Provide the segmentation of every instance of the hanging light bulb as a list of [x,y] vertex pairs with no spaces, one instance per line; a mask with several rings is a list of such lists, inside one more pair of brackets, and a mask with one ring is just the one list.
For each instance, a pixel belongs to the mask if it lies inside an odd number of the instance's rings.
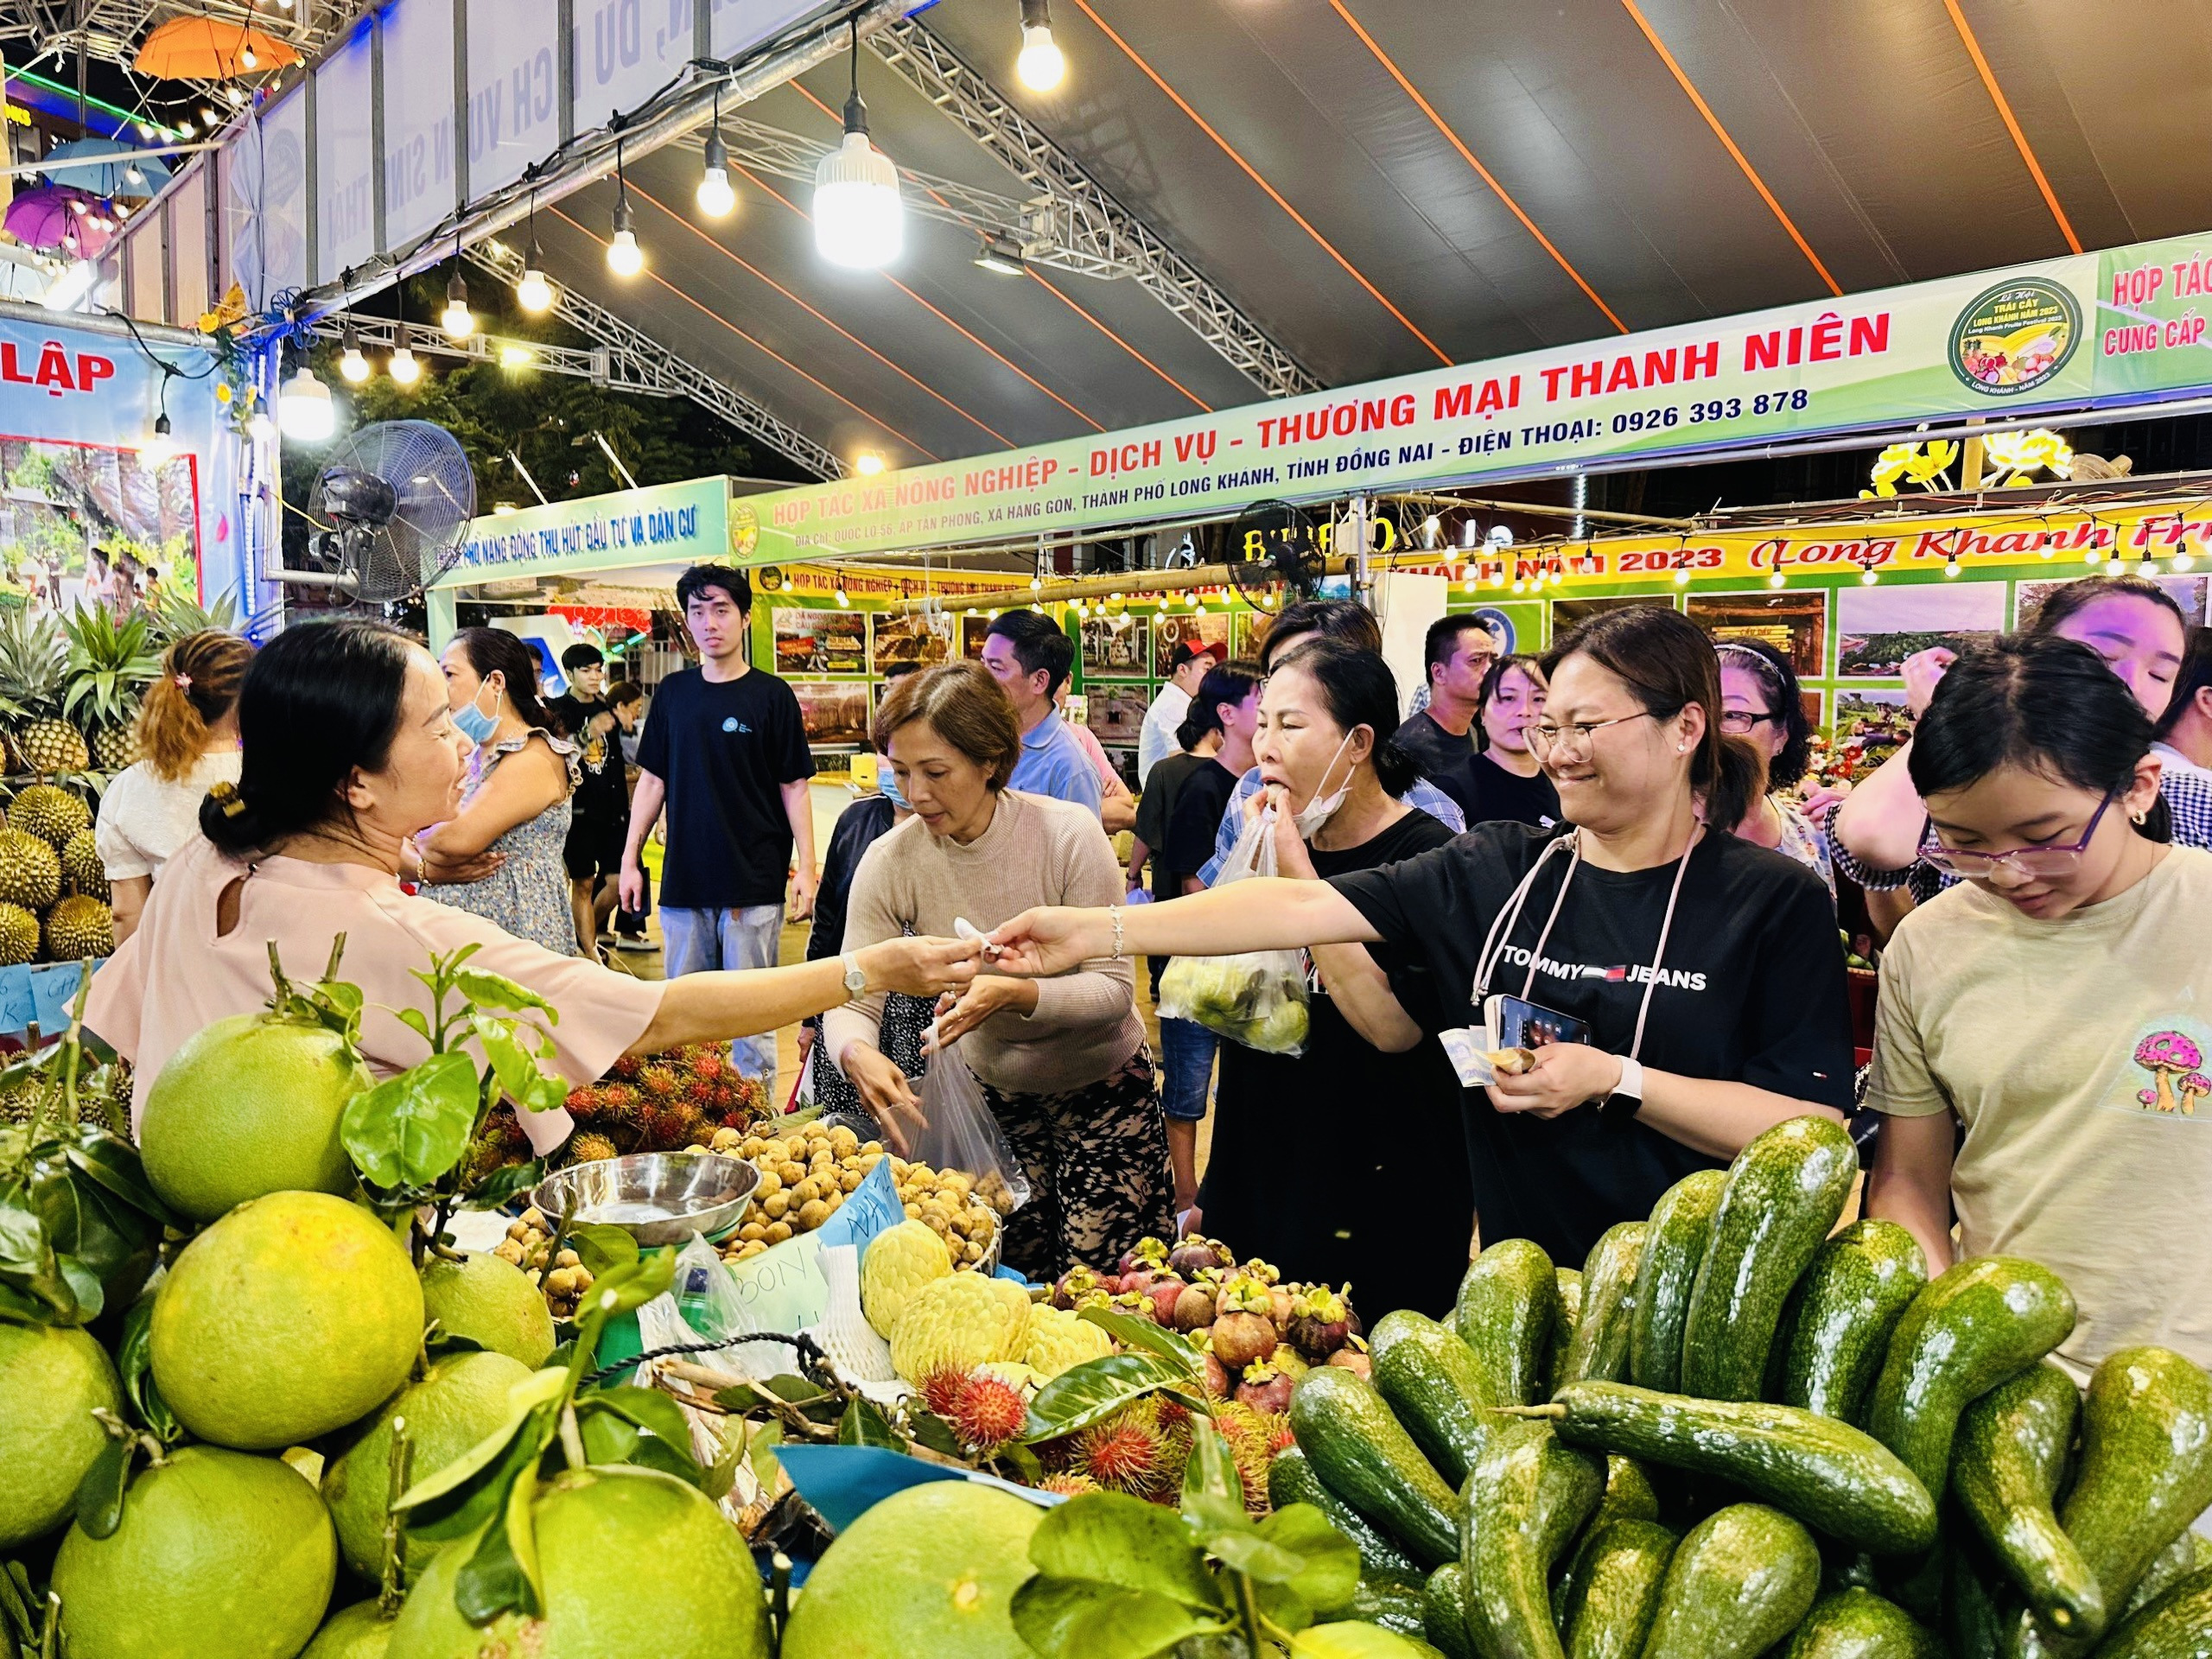
[[1875,585],[1879,581],[1878,573],[1873,566],[1868,565],[1862,569],[1859,581],[1862,585],[1870,586]]
[[1438,516],[1433,513],[1425,518],[1421,529],[1422,544],[1425,550],[1435,550],[1440,543],[1440,521]]
[[1692,579],[1692,571],[1688,566],[1676,568],[1674,573],[1674,583],[1679,587],[1687,587]]
[[1787,579],[1785,573],[1778,567],[1770,575],[1767,580],[1767,585],[1771,588],[1778,589],[1785,587]]
[[1056,89],[1065,79],[1065,56],[1054,41],[1050,26],[1047,0],[1020,0],[1020,31],[1022,44],[1017,60],[1017,76],[1024,86],[1033,91],[1045,92]]
[[634,232],[634,211],[626,194],[626,179],[623,167],[620,145],[618,142],[617,162],[618,195],[613,215],[613,234],[606,258],[611,272],[625,279],[636,276],[642,270],[645,261]]
[[394,348],[387,363],[387,371],[395,384],[404,388],[411,388],[419,382],[423,368],[412,352],[409,326],[403,321],[397,330]]
[[838,149],[823,158],[817,169],[814,213],[817,251],[830,263],[855,269],[879,269],[898,257],[903,243],[903,210],[896,167],[870,142],[864,105],[857,90],[857,24],[854,25],[852,86],[843,112],[844,137]]
[[474,332],[475,320],[469,307],[467,285],[459,266],[456,249],[456,262],[448,286],[446,304],[441,314],[441,327],[447,336],[457,341],[467,339]]
[[327,441],[335,430],[336,410],[330,391],[303,359],[294,375],[282,385],[277,404],[277,423],[284,436],[310,444]]
[[1946,580],[1954,580],[1959,577],[1961,573],[1962,568],[1955,555],[1947,558],[1942,575]]
[[180,448],[174,436],[170,417],[163,411],[158,415],[149,438],[139,446],[137,452],[138,462],[143,470],[157,470],[180,453]]
[[700,211],[711,219],[726,217],[734,208],[736,199],[728,178],[728,160],[727,146],[719,127],[719,93],[717,90],[715,105],[714,124],[705,146],[703,171],[695,195]]
[[849,608],[849,598],[841,581],[836,590],[835,600],[837,606],[841,608]]
[[245,423],[245,433],[248,438],[257,442],[265,442],[276,435],[276,428],[265,411],[256,410]]
[[515,289],[517,302],[527,314],[543,315],[553,308],[557,296],[543,270],[543,256],[535,232],[535,197],[532,194],[530,213],[531,239],[529,252],[524,262],[524,270]]
[[861,476],[870,477],[880,474],[886,468],[886,464],[881,455],[874,451],[863,451],[855,458],[855,469]]
[[2194,568],[2195,557],[2184,549],[2174,556],[2169,562],[2170,569],[2177,573],[2184,573]]
[[342,353],[340,364],[340,373],[348,384],[358,385],[365,383],[372,374],[372,367],[360,348],[357,328],[350,320],[345,326],[342,339]]
[[239,65],[244,70],[251,71],[257,68],[259,61],[258,57],[249,42],[243,46],[238,55]]
[[2147,554],[2142,559],[2137,574],[2145,578],[2155,577],[2158,573],[2159,567],[2155,558]]

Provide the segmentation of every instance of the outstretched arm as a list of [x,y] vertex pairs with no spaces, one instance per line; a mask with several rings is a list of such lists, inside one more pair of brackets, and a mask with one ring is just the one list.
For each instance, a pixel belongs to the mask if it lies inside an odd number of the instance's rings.
[[1057,974],[1089,959],[1117,954],[1113,916],[1121,917],[1120,957],[1215,956],[1318,944],[1381,943],[1381,936],[1352,905],[1327,883],[1255,877],[1168,902],[1122,909],[1042,907],[1025,912],[995,931],[989,942],[998,949],[994,965],[1001,972],[1034,976]]

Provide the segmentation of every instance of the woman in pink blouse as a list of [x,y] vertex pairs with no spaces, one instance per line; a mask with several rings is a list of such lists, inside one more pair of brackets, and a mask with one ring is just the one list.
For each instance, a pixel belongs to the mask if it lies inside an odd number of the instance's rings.
[[[211,794],[201,812],[202,832],[166,865],[137,931],[93,976],[86,1023],[134,1064],[134,1119],[146,1087],[180,1045],[214,1020],[260,1008],[272,992],[267,957],[273,940],[288,973],[304,980],[320,973],[337,934],[346,938],[340,975],[365,994],[361,1046],[373,1070],[385,1076],[420,1061],[428,1049],[394,1010],[428,1007],[428,990],[414,976],[435,955],[477,944],[472,964],[518,981],[554,1005],[557,1069],[575,1085],[595,1079],[620,1055],[768,1032],[848,1001],[856,977],[865,990],[929,996],[964,988],[974,976],[981,945],[971,941],[906,937],[805,964],[647,982],[516,938],[486,919],[406,893],[399,883],[416,834],[454,815],[466,747],[451,721],[439,663],[405,634],[373,622],[345,621],[298,626],[282,633],[257,655],[238,700],[244,767],[236,789]],[[570,1130],[565,1112],[525,1115],[524,1128],[540,1152],[558,1145]]]

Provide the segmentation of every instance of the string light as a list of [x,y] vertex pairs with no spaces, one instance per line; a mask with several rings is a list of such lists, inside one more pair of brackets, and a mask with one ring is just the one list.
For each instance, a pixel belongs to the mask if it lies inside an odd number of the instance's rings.
[[1878,573],[1873,566],[1868,565],[1862,568],[1859,582],[1862,585],[1870,586],[1875,585],[1879,581]]
[[335,429],[335,410],[330,391],[302,360],[295,374],[282,386],[277,404],[277,418],[280,428],[286,436],[308,444],[328,440]]
[[2176,554],[2169,562],[2171,569],[2178,573],[2184,573],[2191,569],[2195,563],[2194,556],[2184,550]]
[[181,452],[174,435],[170,418],[164,410],[157,416],[150,436],[139,447],[137,454],[141,469],[157,470]]
[[543,315],[553,308],[556,297],[555,290],[543,271],[543,257],[535,229],[535,199],[533,192],[530,213],[531,243],[523,273],[515,289],[517,302],[525,312],[533,315]]
[[1777,568],[1767,578],[1767,585],[1771,588],[1780,589],[1785,587],[1787,580],[1785,573],[1780,568]]
[[1945,580],[1953,580],[1958,578],[1961,573],[1962,567],[1955,555],[1947,559],[1942,573]]
[[410,326],[403,320],[397,329],[394,348],[387,364],[387,371],[395,384],[404,389],[412,387],[419,382],[422,373],[422,366],[411,350]]
[[700,212],[713,219],[723,218],[732,212],[737,200],[728,178],[728,152],[719,126],[719,86],[715,93],[713,124],[705,148],[703,171],[695,195]]
[[357,385],[365,383],[372,372],[371,365],[361,350],[356,326],[349,319],[345,327],[342,337],[342,353],[339,367],[341,377],[349,384]]
[[634,211],[626,194],[626,178],[623,162],[621,143],[618,140],[617,153],[618,195],[613,215],[613,236],[607,252],[607,266],[614,275],[626,279],[636,276],[644,268],[644,256],[636,238],[634,226]]
[[454,266],[448,285],[446,303],[441,315],[441,327],[447,336],[457,341],[467,340],[474,332],[475,320],[469,307],[467,285],[461,270],[457,238]]
[[841,580],[835,594],[835,601],[839,608],[849,608],[850,601]]
[[886,468],[886,462],[879,453],[873,451],[863,451],[855,458],[855,469],[861,476],[870,477],[880,474]]
[[1055,90],[1065,79],[1065,58],[1052,35],[1046,0],[1020,0],[1020,33],[1023,44],[1017,58],[1017,76],[1024,86],[1033,92],[1046,92]]
[[2158,566],[2155,558],[2146,554],[2140,563],[2138,574],[2145,578],[2155,577],[2158,573]]
[[1687,566],[1677,567],[1674,573],[1674,583],[1679,587],[1688,587],[1692,578],[1691,569]]
[[856,22],[852,35],[851,87],[843,111],[844,136],[838,149],[824,156],[817,165],[814,203],[817,249],[831,264],[858,269],[879,269],[897,258],[903,245],[903,208],[896,167],[870,142],[865,107],[857,88],[858,31]]

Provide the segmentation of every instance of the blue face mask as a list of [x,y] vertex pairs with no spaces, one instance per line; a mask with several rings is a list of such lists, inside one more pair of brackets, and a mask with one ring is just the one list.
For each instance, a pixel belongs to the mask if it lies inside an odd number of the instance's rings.
[[879,764],[877,777],[880,792],[893,804],[895,810],[911,810],[908,804],[900,791],[892,768],[887,761]]
[[475,746],[481,747],[496,734],[499,721],[496,714],[486,714],[474,701],[452,713],[451,719],[456,728]]

